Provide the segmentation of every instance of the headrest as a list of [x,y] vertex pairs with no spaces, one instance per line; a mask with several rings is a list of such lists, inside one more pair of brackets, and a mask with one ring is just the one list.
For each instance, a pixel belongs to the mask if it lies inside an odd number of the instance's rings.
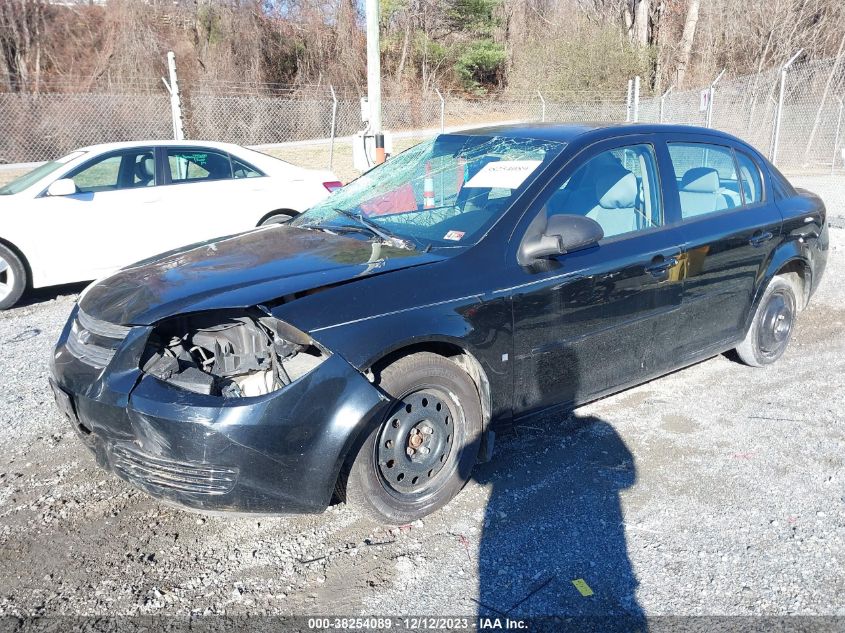
[[150,154],[145,154],[140,158],[136,164],[136,174],[142,179],[150,179],[154,178],[154,157]]
[[636,177],[632,172],[622,169],[616,169],[600,174],[596,180],[595,190],[599,205],[603,208],[608,209],[635,208],[638,192],[638,185]]
[[705,193],[715,193],[719,191],[720,187],[720,181],[717,169],[702,167],[688,169],[683,176],[681,182],[681,190],[686,192]]

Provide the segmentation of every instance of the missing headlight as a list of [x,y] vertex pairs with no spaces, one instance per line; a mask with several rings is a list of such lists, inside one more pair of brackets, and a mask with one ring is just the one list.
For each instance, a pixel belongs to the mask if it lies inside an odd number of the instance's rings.
[[141,365],[143,372],[189,391],[232,398],[264,395],[285,386],[314,369],[328,356],[308,335],[270,316],[259,314],[234,314],[214,313],[180,317],[161,323],[151,335]]

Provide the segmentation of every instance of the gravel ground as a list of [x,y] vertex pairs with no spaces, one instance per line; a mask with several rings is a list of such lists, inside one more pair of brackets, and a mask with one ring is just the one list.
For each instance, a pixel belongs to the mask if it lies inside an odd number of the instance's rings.
[[[205,517],[162,505],[98,468],[53,405],[47,382],[47,359],[80,286],[41,291],[25,305],[0,314],[0,554],[0,615],[229,614],[473,614],[497,611],[519,616],[538,614],[753,615],[820,614],[845,615],[845,437],[842,425],[845,412],[845,287],[837,282],[845,270],[844,229],[833,229],[830,261],[824,284],[801,317],[791,346],[779,364],[766,369],[750,369],[721,356],[581,408],[570,417],[527,422],[498,440],[493,462],[480,466],[464,492],[441,512],[402,529],[386,530],[367,522],[342,504],[321,515],[272,518]],[[571,581],[583,578],[594,594],[583,598]],[[845,204],[830,209],[841,227],[845,219]]]

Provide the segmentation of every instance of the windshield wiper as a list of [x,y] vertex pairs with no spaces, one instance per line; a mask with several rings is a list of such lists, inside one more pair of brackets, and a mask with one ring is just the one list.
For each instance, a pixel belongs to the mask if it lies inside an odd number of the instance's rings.
[[394,234],[383,227],[365,217],[361,211],[357,214],[342,208],[333,207],[333,210],[346,217],[358,222],[373,234],[385,242],[403,248],[410,249],[414,249],[413,244],[409,241]]

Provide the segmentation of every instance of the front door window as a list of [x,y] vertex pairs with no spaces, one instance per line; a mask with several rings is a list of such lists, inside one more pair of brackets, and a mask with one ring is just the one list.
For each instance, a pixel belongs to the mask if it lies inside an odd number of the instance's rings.
[[602,226],[606,238],[660,226],[663,224],[663,212],[654,149],[650,144],[636,144],[603,152],[590,159],[573,174],[560,188],[553,191],[545,205],[546,215],[563,214],[581,215],[592,218]]
[[95,193],[142,187],[154,186],[156,182],[156,174],[154,153],[152,149],[140,149],[106,155],[87,163],[65,177],[72,179],[79,193]]

